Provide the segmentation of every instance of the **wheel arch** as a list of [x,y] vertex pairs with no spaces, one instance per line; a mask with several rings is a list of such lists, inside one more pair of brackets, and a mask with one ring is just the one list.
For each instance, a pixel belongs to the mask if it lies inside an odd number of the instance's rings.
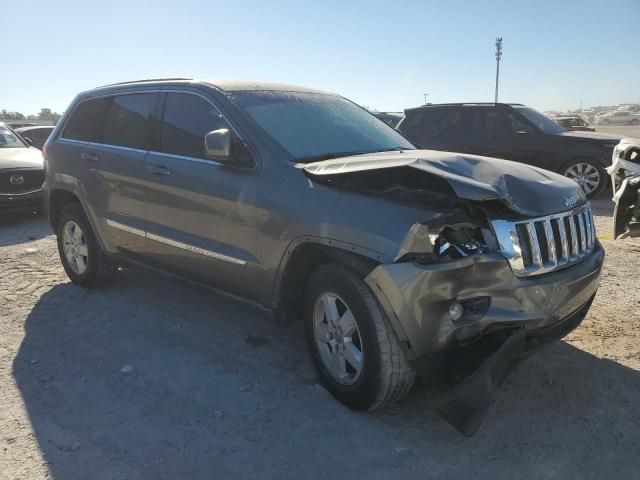
[[58,185],[48,189],[46,197],[47,213],[50,224],[55,233],[57,229],[57,224],[60,213],[66,206],[73,203],[77,203],[84,211],[93,233],[102,249],[106,251],[105,245],[102,238],[97,228],[91,211],[82,199],[83,197],[80,192],[65,185]]
[[381,263],[388,261],[385,256],[377,252],[348,243],[335,240],[308,236],[295,239],[286,249],[277,271],[273,289],[272,302],[279,323],[288,324],[300,316],[302,308],[302,300],[306,283],[311,273],[322,264],[333,262],[338,262],[364,279],[369,273]]

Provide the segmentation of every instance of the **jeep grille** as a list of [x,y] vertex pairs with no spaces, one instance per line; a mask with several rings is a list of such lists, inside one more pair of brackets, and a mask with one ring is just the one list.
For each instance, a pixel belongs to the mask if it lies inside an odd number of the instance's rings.
[[492,220],[492,224],[500,246],[501,253],[507,258],[514,273],[519,276],[525,276],[543,274],[577,263],[592,252],[595,244],[596,236],[591,207],[588,202],[585,205],[567,212],[521,221]]

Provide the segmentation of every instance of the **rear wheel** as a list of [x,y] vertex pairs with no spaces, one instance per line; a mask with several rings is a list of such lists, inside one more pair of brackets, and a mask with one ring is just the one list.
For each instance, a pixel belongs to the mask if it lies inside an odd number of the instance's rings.
[[331,263],[320,267],[310,276],[305,293],[304,319],[306,335],[321,381],[339,401],[356,410],[373,410],[404,397],[413,385],[415,374],[408,362],[394,331],[372,293],[362,280],[339,264]]
[[65,206],[59,216],[56,232],[59,253],[64,269],[71,281],[82,286],[93,286],[99,284],[108,277],[109,269],[104,253],[96,238],[83,210],[79,204],[74,203]]
[[606,177],[604,169],[597,163],[587,158],[575,160],[566,165],[562,172],[565,176],[577,182],[581,187],[587,197],[591,198],[596,196],[602,192],[606,185]]

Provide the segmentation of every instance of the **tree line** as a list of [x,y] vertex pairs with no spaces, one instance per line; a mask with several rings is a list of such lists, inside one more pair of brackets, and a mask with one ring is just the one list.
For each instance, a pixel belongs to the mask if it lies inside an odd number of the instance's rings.
[[52,121],[55,124],[60,118],[62,114],[55,112],[48,108],[42,108],[38,114],[33,114],[25,115],[19,112],[13,112],[2,109],[0,112],[0,121],[40,120]]

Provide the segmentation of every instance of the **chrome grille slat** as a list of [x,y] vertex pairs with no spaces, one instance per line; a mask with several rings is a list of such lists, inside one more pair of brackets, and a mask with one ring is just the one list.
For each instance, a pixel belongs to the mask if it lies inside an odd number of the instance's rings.
[[[491,222],[498,240],[501,252],[509,262],[514,273],[519,276],[537,275],[550,272],[568,265],[575,264],[591,253],[596,243],[596,236],[591,207],[588,203],[580,207],[564,213],[520,221],[495,220]],[[530,252],[532,255],[524,255],[523,252]]]
[[562,251],[561,264],[566,264],[569,260],[569,248],[568,241],[565,228],[565,224],[563,218],[556,219],[558,227],[560,234],[560,238],[562,247]]
[[531,240],[531,249],[532,255],[533,265],[539,268],[543,265],[541,254],[540,250],[539,241],[535,227],[534,222],[526,222],[525,226]]
[[580,247],[579,256],[582,257],[587,254],[586,234],[585,223],[583,213],[577,213],[578,224],[580,229]]
[[544,226],[545,235],[549,253],[549,266],[555,267],[558,263],[556,251],[556,247],[554,235],[551,223],[551,219],[546,219],[543,224]]
[[569,222],[571,238],[571,249],[570,260],[575,260],[579,258],[577,230],[575,226],[574,215],[567,217]]

